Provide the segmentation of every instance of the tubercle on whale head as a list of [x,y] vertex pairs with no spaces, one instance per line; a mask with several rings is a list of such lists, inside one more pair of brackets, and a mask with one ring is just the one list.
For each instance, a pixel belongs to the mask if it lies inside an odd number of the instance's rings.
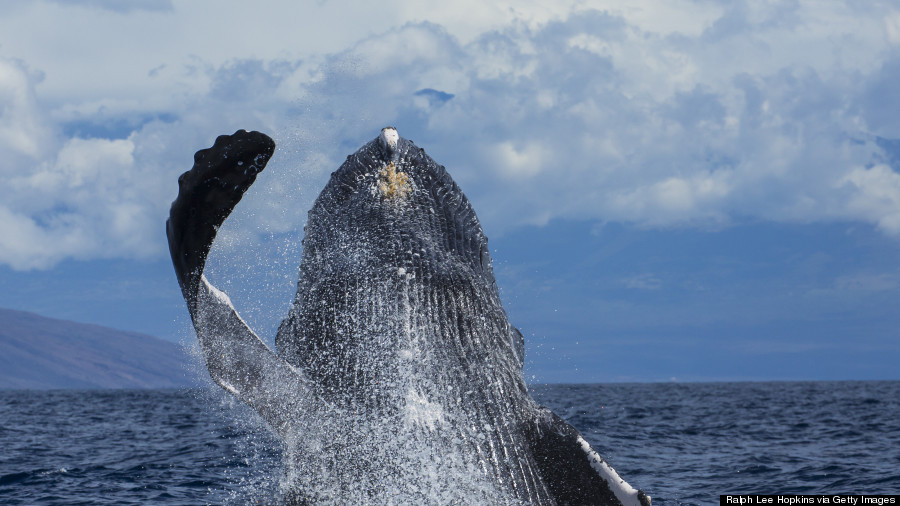
[[411,187],[408,174],[398,170],[395,164],[392,160],[379,173],[379,183],[378,188],[382,195],[389,200],[402,199],[411,191]]

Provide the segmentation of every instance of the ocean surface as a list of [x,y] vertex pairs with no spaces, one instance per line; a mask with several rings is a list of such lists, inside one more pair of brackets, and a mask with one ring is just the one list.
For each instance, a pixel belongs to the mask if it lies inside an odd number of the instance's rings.
[[[717,504],[720,493],[782,494],[900,494],[900,381],[878,382],[804,382],[554,385],[533,387],[534,396],[572,423],[628,482],[651,495],[655,505]],[[280,447],[248,410],[215,389],[191,390],[95,391],[0,391],[0,504],[243,504],[269,501],[279,488]]]

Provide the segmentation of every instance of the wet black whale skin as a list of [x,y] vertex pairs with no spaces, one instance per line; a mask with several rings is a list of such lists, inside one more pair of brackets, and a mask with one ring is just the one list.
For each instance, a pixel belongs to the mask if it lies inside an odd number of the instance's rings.
[[179,176],[179,193],[170,210],[170,217],[165,225],[172,259],[178,281],[187,302],[192,306],[208,253],[219,228],[263,169],[274,152],[275,142],[268,136],[260,132],[239,130],[232,135],[219,136],[212,147],[195,152],[193,168]]

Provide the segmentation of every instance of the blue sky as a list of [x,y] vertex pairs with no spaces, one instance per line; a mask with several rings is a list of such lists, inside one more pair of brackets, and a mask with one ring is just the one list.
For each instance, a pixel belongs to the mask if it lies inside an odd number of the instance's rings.
[[11,0],[0,5],[0,277],[0,306],[190,341],[189,322],[168,261],[163,225],[179,174],[190,167],[193,152],[211,144],[216,135],[242,128],[268,131],[280,145],[274,159],[223,229],[210,262],[211,275],[264,337],[271,337],[293,294],[302,228],[307,210],[332,169],[386,125],[394,125],[448,168],[475,206],[489,238],[506,308],[527,339],[528,377],[535,381],[628,381],[789,379],[899,379],[900,354],[900,119],[900,6],[889,3],[644,1],[510,2],[450,1],[435,7],[407,0],[376,2],[244,2],[157,0]]

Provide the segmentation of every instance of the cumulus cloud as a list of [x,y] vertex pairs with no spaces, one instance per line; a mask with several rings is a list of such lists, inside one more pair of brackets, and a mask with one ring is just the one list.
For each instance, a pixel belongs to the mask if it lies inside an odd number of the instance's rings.
[[900,236],[900,175],[884,165],[877,165],[868,169],[856,168],[849,172],[842,181],[842,188],[849,190],[848,199],[846,206],[847,212],[859,219],[876,222],[880,228],[890,235]]
[[[349,24],[331,38],[322,34],[322,48],[344,43],[343,50],[304,50],[302,55],[251,42],[246,51],[224,61],[218,51],[173,53],[172,43],[161,43],[158,58],[144,53],[120,70],[100,70],[103,62],[79,61],[105,80],[103,91],[60,87],[54,62],[38,70],[0,50],[0,146],[6,154],[0,165],[8,183],[0,192],[4,228],[0,240],[0,261],[17,269],[46,268],[65,258],[165,255],[161,225],[174,192],[177,175],[188,168],[193,151],[209,145],[217,134],[250,127],[273,133],[281,149],[223,233],[238,236],[260,230],[286,232],[301,228],[306,208],[328,175],[346,155],[391,123],[447,167],[474,202],[489,232],[560,218],[626,222],[649,227],[692,226],[717,228],[745,218],[793,222],[859,220],[900,238],[900,124],[892,113],[900,103],[897,22],[900,14],[878,6],[857,9],[842,5],[677,2],[561,4],[551,9],[523,2],[495,8],[475,1],[470,8],[486,11],[477,24],[464,24],[465,10],[447,6],[429,16],[412,3],[392,2],[393,17],[378,34]],[[191,6],[175,2],[167,15],[175,19]],[[312,10],[326,17],[334,6],[321,5]],[[167,7],[169,2],[144,2],[144,8]],[[106,2],[75,2],[102,8]],[[42,74],[56,84],[43,88]]]
[[46,120],[39,109],[34,91],[35,82],[40,79],[40,75],[32,72],[20,61],[0,59],[0,145],[5,155],[2,167],[5,172],[29,159],[33,160],[39,158],[46,142],[45,127]]
[[134,145],[132,140],[76,139],[67,140],[53,158],[45,159],[30,171],[7,175],[4,187],[0,192],[4,204],[0,209],[4,217],[0,240],[0,254],[5,262],[17,269],[46,268],[65,258],[143,257],[160,253],[159,248],[145,232],[157,223],[148,223],[154,206],[147,199],[141,178],[143,170],[135,166]]

